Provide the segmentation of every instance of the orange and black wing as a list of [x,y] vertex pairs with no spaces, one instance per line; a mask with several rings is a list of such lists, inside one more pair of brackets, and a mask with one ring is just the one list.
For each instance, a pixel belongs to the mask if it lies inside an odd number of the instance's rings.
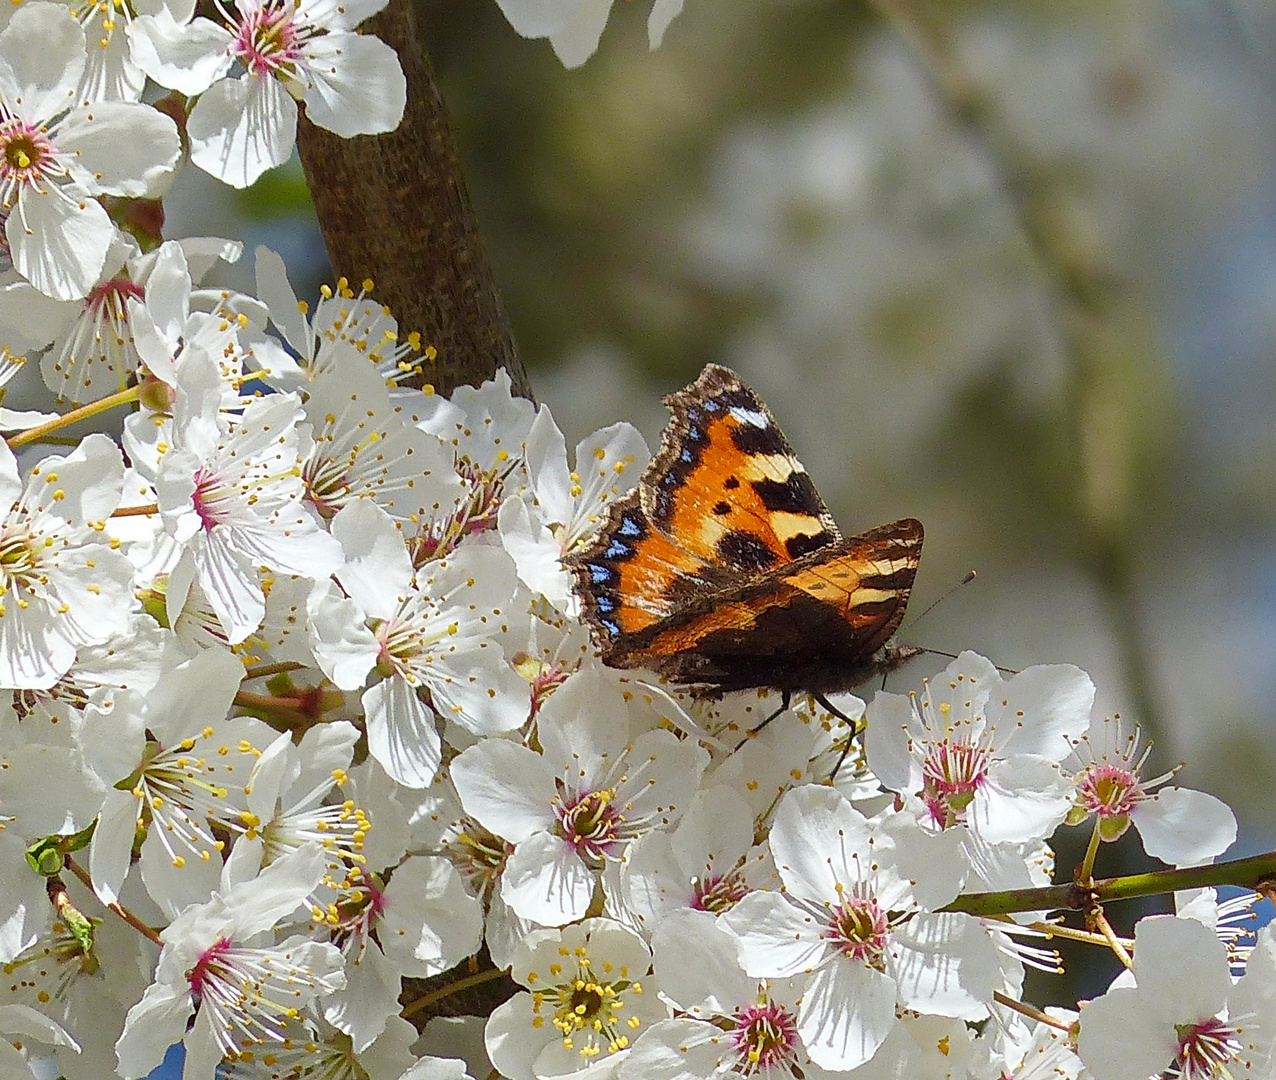
[[691,600],[749,584],[765,572],[839,539],[835,523],[764,403],[728,369],[709,364],[693,384],[665,399],[673,414],[659,450],[635,491],[613,505],[596,538],[565,561],[576,577],[585,617],[594,629],[605,661],[624,667],[630,639],[684,608]]
[[576,578],[585,618],[593,628],[606,664],[621,668],[647,667],[681,683],[699,683],[717,691],[762,687],[829,692],[857,684],[885,663],[877,654],[902,620],[920,555],[922,527],[909,518],[845,540],[764,403],[728,369],[709,364],[694,384],[664,399],[674,413],[659,450],[635,491],[613,505],[596,538],[565,560]]
[[639,489],[642,508],[653,527],[697,560],[750,577],[831,543],[840,538],[836,524],[766,406],[731,370],[709,364],[693,384],[664,398],[674,414]]
[[702,594],[624,641],[623,666],[650,668],[679,683],[708,685],[719,692],[764,687],[830,694],[852,688],[895,662],[879,654],[902,621],[919,562],[924,530],[918,521],[905,519],[838,542],[764,574],[745,585]]

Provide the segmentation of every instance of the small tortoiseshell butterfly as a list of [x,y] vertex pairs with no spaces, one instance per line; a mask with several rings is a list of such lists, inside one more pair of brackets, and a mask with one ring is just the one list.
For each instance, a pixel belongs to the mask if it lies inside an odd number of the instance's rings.
[[904,614],[919,561],[924,532],[918,520],[903,519],[845,539],[765,405],[731,370],[709,364],[692,385],[664,399],[674,413],[658,452],[635,490],[613,504],[596,538],[567,558],[604,663],[616,668],[647,668],[707,696],[768,687],[782,692],[781,712],[795,693],[809,693],[829,711],[841,716],[824,698],[898,666],[921,650],[888,645]]

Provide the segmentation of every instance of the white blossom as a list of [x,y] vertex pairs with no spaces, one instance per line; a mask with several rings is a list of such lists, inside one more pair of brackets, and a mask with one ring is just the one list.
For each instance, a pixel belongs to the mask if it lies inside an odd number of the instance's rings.
[[494,1010],[486,1028],[486,1048],[495,1067],[510,1080],[530,1080],[585,1072],[608,1076],[622,1060],[627,1049],[646,1027],[666,1014],[649,974],[651,952],[638,936],[608,919],[588,919],[559,930],[536,930],[526,936],[510,973],[515,981],[528,988]]
[[32,468],[25,482],[19,477],[16,459],[7,446],[0,447],[0,570],[0,686],[22,689],[48,689],[72,667],[78,647],[103,643],[127,631],[130,621],[132,568],[104,533],[104,523],[120,501],[124,465],[118,448],[104,435],[90,435],[69,456],[51,455]]
[[659,714],[646,702],[621,688],[614,677],[595,669],[579,674],[554,693],[540,712],[537,728],[542,754],[508,740],[487,739],[459,754],[450,769],[465,811],[491,832],[515,845],[504,866],[501,896],[516,914],[544,925],[559,925],[583,917],[593,897],[597,877],[607,862],[621,858],[634,838],[677,820],[689,802],[707,758],[703,750],[665,730],[651,730]]
[[0,35],[0,207],[7,217],[5,228],[14,267],[42,293],[69,301],[86,296],[97,281],[116,232],[104,208],[93,197],[102,194],[136,197],[153,194],[175,167],[181,150],[174,121],[153,108],[127,101],[101,101],[81,106],[78,92],[86,61],[85,32],[66,7],[35,1],[14,13]]
[[[320,0],[284,4],[275,0],[237,0],[233,9],[221,8],[224,26],[202,17],[180,21],[168,6],[133,20],[128,29],[135,62],[156,82],[198,98],[187,121],[192,163],[234,187],[249,186],[267,169],[283,164],[291,153],[296,128],[298,100],[305,102],[308,120],[343,137],[394,130],[402,116],[407,88],[394,51],[375,37],[355,34],[355,26],[384,6],[384,0],[349,5]],[[237,63],[244,73],[236,77],[229,74]]]
[[190,906],[161,932],[164,945],[151,986],[130,1012],[117,1046],[120,1077],[137,1080],[159,1064],[168,1046],[182,1040],[186,1053],[184,1080],[212,1080],[217,1063],[237,1050],[237,1035],[280,1044],[290,1035],[290,1022],[305,1022],[306,1012],[319,997],[344,985],[340,952],[335,947],[298,935],[274,944],[273,929],[293,915],[324,874],[324,858],[315,844],[267,868],[260,876],[213,895],[206,904]]
[[965,869],[956,833],[924,834],[910,813],[889,811],[869,820],[833,789],[808,785],[786,794],[778,809],[769,840],[785,892],[752,892],[720,917],[739,939],[741,966],[753,977],[786,978],[810,972],[798,1017],[798,1030],[812,1059],[828,1070],[847,1070],[867,1063],[892,1032],[898,1007],[964,1019],[985,1017],[997,971],[996,949],[975,919],[965,914],[934,912],[956,896]]
[[915,801],[920,815],[940,829],[962,824],[988,843],[1019,842],[1044,838],[1062,821],[1070,806],[1070,789],[1058,763],[1071,752],[1072,742],[1087,728],[1095,688],[1086,673],[1070,665],[1035,666],[1003,681],[993,664],[976,654],[965,651],[935,681],[927,680],[920,695],[877,694],[868,706],[865,744],[870,768],[884,785]]

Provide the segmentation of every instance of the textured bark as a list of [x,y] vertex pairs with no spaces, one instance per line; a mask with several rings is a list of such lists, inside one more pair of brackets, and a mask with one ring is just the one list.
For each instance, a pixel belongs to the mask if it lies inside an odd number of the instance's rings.
[[399,129],[384,135],[344,139],[300,119],[297,144],[334,274],[346,277],[356,290],[366,277],[374,280],[376,300],[390,307],[404,334],[415,329],[439,354],[420,379],[444,394],[463,382],[476,385],[504,366],[509,372],[516,392],[530,398],[531,391],[488,263],[480,245],[476,220],[465,186],[458,151],[425,48],[418,38],[411,0],[391,0],[388,7],[361,27],[395,47],[407,79],[407,105]]

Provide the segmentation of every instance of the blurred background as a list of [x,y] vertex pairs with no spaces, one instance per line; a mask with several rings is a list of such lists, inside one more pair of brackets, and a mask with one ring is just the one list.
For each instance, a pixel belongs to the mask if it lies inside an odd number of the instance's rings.
[[[1155,737],[1152,763],[1228,800],[1242,821],[1233,857],[1276,847],[1276,418],[1276,8],[1247,0],[936,3],[942,21],[917,23],[904,3],[837,0],[690,0],[655,54],[646,49],[647,2],[616,3],[598,54],[578,71],[565,71],[546,42],[518,38],[492,0],[420,0],[420,19],[456,128],[480,222],[534,387],[573,443],[598,426],[628,418],[655,444],[667,415],[659,400],[713,361],[733,366],[766,400],[847,534],[905,515],[922,519],[928,536],[911,608],[918,614],[974,567],[979,575],[902,638],[938,650],[976,649],[1007,668],[1072,661],[1093,674],[1104,710],[1139,720]],[[189,170],[168,202],[168,236],[216,233],[279,249],[304,297],[329,275],[297,163],[237,195]],[[902,690],[945,661],[927,657],[896,677]],[[1098,870],[1115,874],[1123,865],[1106,851]]]

